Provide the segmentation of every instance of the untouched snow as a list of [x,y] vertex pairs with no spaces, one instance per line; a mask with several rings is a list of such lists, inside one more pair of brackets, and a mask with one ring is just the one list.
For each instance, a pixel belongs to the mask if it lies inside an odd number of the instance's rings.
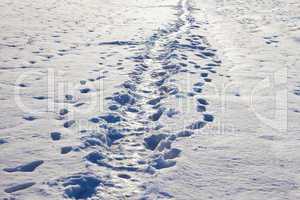
[[239,0],[172,0],[158,1],[128,0],[124,1],[74,0],[70,1],[2,0],[0,4],[0,99],[1,103],[0,126],[0,199],[40,199],[170,199],[187,200],[218,199],[276,200],[300,198],[299,118],[300,110],[299,54],[300,50],[300,3],[296,0],[256,0],[248,2]]

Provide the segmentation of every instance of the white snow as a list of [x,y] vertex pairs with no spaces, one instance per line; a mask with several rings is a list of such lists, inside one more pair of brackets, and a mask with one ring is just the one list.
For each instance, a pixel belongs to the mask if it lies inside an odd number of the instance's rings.
[[299,123],[300,107],[299,55],[300,49],[300,2],[296,0],[255,0],[251,1],[233,0],[151,0],[147,1],[137,0],[83,0],[49,1],[27,0],[1,0],[0,8],[0,199],[117,199],[174,199],[178,200],[223,199],[253,199],[292,200],[300,198],[300,158],[298,153],[300,149]]

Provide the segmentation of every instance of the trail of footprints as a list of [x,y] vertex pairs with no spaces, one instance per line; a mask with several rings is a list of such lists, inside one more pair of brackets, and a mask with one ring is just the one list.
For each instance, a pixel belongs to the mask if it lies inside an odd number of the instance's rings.
[[[172,147],[172,143],[180,138],[192,136],[195,130],[203,128],[206,124],[214,120],[214,116],[206,112],[209,104],[200,94],[206,83],[211,82],[210,73],[216,73],[215,69],[222,62],[217,59],[214,49],[210,48],[204,37],[195,33],[197,29],[201,28],[192,16],[191,7],[187,1],[181,1],[178,6],[178,17],[175,23],[170,25],[166,29],[161,29],[146,41],[142,43],[127,41],[115,41],[102,43],[98,45],[110,45],[125,46],[130,49],[142,44],[145,48],[143,52],[132,51],[136,54],[129,58],[135,65],[134,69],[129,75],[129,79],[123,83],[120,91],[106,98],[107,106],[111,112],[92,117],[87,120],[91,123],[99,125],[101,131],[95,130],[81,130],[82,138],[81,146],[66,146],[61,148],[61,154],[67,154],[71,152],[82,151],[89,152],[82,158],[87,164],[87,171],[68,177],[47,182],[50,187],[57,187],[62,190],[65,197],[75,199],[84,199],[92,197],[127,199],[139,196],[145,189],[142,185],[143,178],[151,176],[157,172],[176,165],[176,158],[180,156],[182,150]],[[175,120],[176,116],[182,114],[174,108],[167,108],[164,103],[171,98],[183,98],[193,98],[196,102],[196,110],[202,118],[188,125],[182,130],[175,132],[160,131],[164,126],[160,121],[163,115]],[[194,84],[191,91],[184,93],[175,83],[178,75],[187,73],[196,74],[200,79]],[[23,165],[4,169],[7,173],[20,172],[32,172],[44,163],[41,159]],[[59,110],[59,118],[64,121],[61,125],[65,128],[71,128],[76,124],[75,120],[65,118],[69,113],[69,109],[63,108]],[[106,78],[105,74],[98,77],[80,81],[80,96],[92,92],[90,88],[86,86],[87,81],[91,82]],[[34,185],[34,181],[13,186],[4,190],[9,193],[28,188]],[[110,176],[100,177],[88,171],[90,166],[97,166],[111,174]],[[67,103],[72,103],[74,107],[80,107],[85,102],[78,102],[71,94],[66,94],[65,99]],[[49,136],[54,142],[58,142],[63,137],[59,131],[52,131]],[[26,120],[34,120],[33,116],[24,116]],[[119,60],[117,65],[121,68],[123,60]],[[37,96],[36,100],[43,100],[43,96]],[[171,198],[170,194],[165,194],[164,198]],[[207,64],[199,64],[198,59]],[[2,145],[7,141],[1,140]]]

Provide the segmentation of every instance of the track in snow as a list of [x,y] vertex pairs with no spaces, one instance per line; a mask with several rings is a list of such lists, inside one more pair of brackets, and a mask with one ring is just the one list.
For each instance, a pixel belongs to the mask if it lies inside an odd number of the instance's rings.
[[[215,67],[219,66],[220,62],[215,55],[215,50],[211,49],[203,36],[197,34],[197,30],[202,28],[192,15],[192,8],[188,0],[181,0],[178,5],[178,14],[175,22],[159,30],[143,43],[120,41],[105,42],[98,45],[126,45],[130,46],[145,45],[145,51],[137,53],[128,59],[135,63],[135,68],[129,75],[127,80],[122,85],[122,89],[105,100],[111,112],[105,113],[99,113],[99,115],[88,120],[99,125],[101,131],[95,130],[81,131],[85,134],[82,138],[82,144],[76,147],[65,147],[61,150],[61,154],[67,154],[72,151],[78,151],[83,150],[89,152],[83,159],[87,164],[87,171],[91,168],[97,167],[111,174],[107,177],[100,177],[90,172],[84,172],[68,177],[57,179],[54,184],[49,182],[50,187],[58,187],[64,191],[64,196],[75,199],[94,197],[100,197],[106,199],[134,199],[140,197],[147,198],[146,187],[142,185],[144,181],[154,175],[157,171],[176,166],[176,158],[180,156],[182,149],[172,148],[172,143],[182,137],[189,137],[208,123],[213,121],[213,116],[207,112],[208,102],[201,97],[202,90],[206,83],[211,81],[209,75],[216,72]],[[65,122],[63,126],[70,129],[76,121],[71,120]],[[158,192],[156,197],[172,198],[172,195]],[[81,94],[90,93],[89,87],[80,90]],[[61,109],[61,115],[68,115],[68,110]],[[59,135],[54,133],[54,140],[59,140]]]

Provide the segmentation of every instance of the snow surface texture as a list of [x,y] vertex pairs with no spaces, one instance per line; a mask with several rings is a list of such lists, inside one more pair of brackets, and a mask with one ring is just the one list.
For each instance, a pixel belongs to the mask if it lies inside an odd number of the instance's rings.
[[162,1],[120,0],[104,1],[94,0],[50,1],[27,0],[1,0],[0,5],[0,88],[1,92],[0,137],[0,199],[113,199],[178,199],[182,200],[217,199],[300,199],[299,155],[300,145],[299,126],[300,100],[299,66],[300,26],[300,3],[295,0],[282,1],[272,0],[256,0],[249,2],[237,0],[200,0]]

